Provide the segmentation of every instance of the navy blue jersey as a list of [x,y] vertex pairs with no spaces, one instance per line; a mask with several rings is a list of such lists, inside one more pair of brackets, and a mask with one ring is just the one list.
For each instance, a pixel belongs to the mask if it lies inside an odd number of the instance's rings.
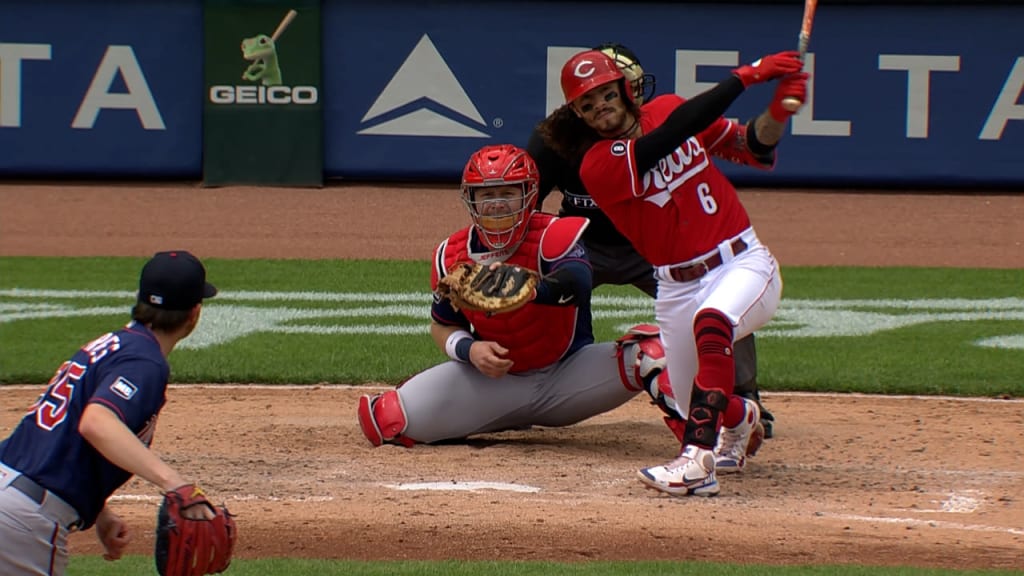
[[131,474],[108,461],[81,436],[78,430],[84,410],[89,403],[97,403],[112,411],[149,447],[152,440],[158,414],[165,402],[165,395],[170,369],[155,337],[146,327],[133,322],[121,330],[103,335],[87,344],[59,368],[46,389],[7,439],[0,444],[0,460],[58,495],[77,510],[85,528],[92,525],[110,495],[131,478]]

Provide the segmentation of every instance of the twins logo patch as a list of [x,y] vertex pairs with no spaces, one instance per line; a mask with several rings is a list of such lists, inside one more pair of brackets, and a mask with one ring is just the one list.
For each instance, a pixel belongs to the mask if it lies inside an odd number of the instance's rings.
[[110,390],[126,400],[130,400],[134,396],[137,391],[137,387],[128,380],[123,377],[119,377],[110,387]]
[[627,151],[627,147],[626,143],[621,141],[617,141],[612,144],[610,151],[613,156],[624,156]]

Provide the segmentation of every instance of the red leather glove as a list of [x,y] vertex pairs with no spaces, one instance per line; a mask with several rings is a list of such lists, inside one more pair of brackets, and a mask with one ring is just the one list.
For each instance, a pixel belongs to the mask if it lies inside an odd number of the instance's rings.
[[776,121],[784,122],[790,118],[799,108],[795,109],[791,111],[784,107],[782,102],[787,98],[793,98],[802,103],[806,102],[808,80],[810,75],[805,72],[797,73],[784,76],[779,80],[773,99],[769,106],[769,113]]
[[749,87],[750,85],[769,81],[787,74],[798,72],[802,69],[803,63],[799,56],[799,51],[791,50],[763,57],[751,64],[738,67],[731,72],[743,83],[744,87]]

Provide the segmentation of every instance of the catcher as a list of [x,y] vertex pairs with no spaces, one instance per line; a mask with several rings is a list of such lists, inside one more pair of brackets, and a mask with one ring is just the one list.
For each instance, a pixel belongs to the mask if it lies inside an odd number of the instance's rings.
[[225,509],[212,507],[199,490],[149,449],[159,413],[164,405],[169,373],[167,357],[179,341],[189,335],[199,321],[203,300],[216,295],[217,289],[206,281],[205,267],[191,253],[181,251],[158,253],[144,265],[130,324],[87,343],[59,367],[49,384],[8,438],[0,442],[0,575],[64,575],[68,562],[67,540],[69,533],[93,527],[109,561],[120,559],[133,537],[127,525],[107,504],[108,497],[136,474],[166,493],[158,518],[157,567],[160,575],[198,575],[223,571],[230,563],[235,537],[235,524]]
[[465,438],[472,435],[535,426],[568,426],[617,407],[644,390],[664,402],[657,386],[650,387],[665,364],[656,332],[639,327],[619,342],[594,343],[591,319],[591,268],[580,238],[589,221],[580,217],[561,218],[536,211],[539,176],[535,163],[525,151],[509,144],[484,147],[471,156],[462,176],[461,196],[473,223],[448,237],[435,249],[431,283],[435,295],[431,310],[431,336],[449,360],[415,375],[394,390],[361,398],[356,412],[362,430],[374,447],[386,443],[407,445]]

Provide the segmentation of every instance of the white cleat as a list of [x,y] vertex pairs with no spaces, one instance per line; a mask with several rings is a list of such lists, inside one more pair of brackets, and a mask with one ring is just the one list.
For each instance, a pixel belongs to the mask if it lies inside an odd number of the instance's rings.
[[710,450],[691,445],[685,447],[680,456],[667,464],[638,470],[638,478],[646,487],[675,496],[715,496],[720,490],[715,471],[715,462],[714,453]]
[[742,472],[748,456],[752,456],[758,449],[764,436],[764,430],[760,420],[760,409],[755,401],[743,398],[745,410],[744,417],[738,425],[732,428],[722,428],[714,451],[717,472],[724,474]]

